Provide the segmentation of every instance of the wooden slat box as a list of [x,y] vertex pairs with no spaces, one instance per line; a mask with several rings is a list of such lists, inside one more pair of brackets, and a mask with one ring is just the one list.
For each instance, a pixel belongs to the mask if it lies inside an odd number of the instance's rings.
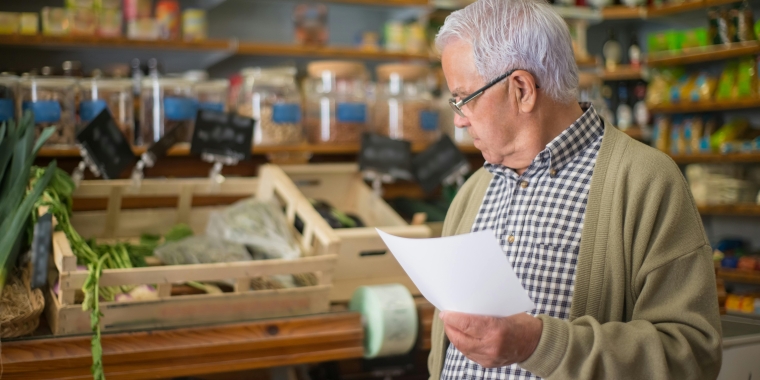
[[433,234],[427,225],[410,225],[393,210],[382,198],[377,196],[364,181],[356,164],[312,164],[306,165],[282,166],[283,171],[290,177],[305,197],[326,201],[341,211],[357,215],[368,227],[360,228],[332,229],[340,240],[340,253],[333,280],[333,289],[329,299],[334,302],[349,300],[355,289],[360,286],[389,283],[400,283],[406,286],[413,295],[420,295],[419,291],[387,248],[376,231],[376,227],[390,234],[410,238],[428,238]]
[[[187,223],[198,234],[203,234],[211,211],[223,209],[223,205],[194,207],[193,203],[204,204],[214,203],[203,198],[222,199],[228,203],[255,195],[261,199],[277,199],[285,207],[287,219],[292,224],[296,216],[304,221],[303,235],[293,230],[304,256],[295,260],[273,260],[104,270],[100,279],[100,286],[140,285],[144,284],[157,285],[159,299],[148,301],[101,302],[102,332],[138,330],[229,322],[327,312],[334,268],[337,260],[339,239],[283,172],[276,166],[266,165],[261,168],[259,178],[230,178],[213,187],[209,179],[146,179],[136,191],[128,180],[104,180],[84,181],[74,194],[75,201],[98,198],[108,198],[107,209],[103,211],[76,211],[72,217],[72,225],[83,237],[107,240],[136,238],[142,233],[164,233],[177,223]],[[51,288],[47,293],[46,314],[54,335],[90,333],[90,317],[75,300],[75,294],[85,281],[88,271],[77,269],[76,259],[63,232],[55,232],[54,237],[54,266],[60,281],[59,295],[55,296]],[[316,273],[317,285],[275,290],[250,290],[251,278],[280,274],[294,274]],[[189,281],[217,281],[235,279],[234,291],[230,293],[171,296],[171,284]],[[150,198],[177,197],[177,207],[167,209],[121,209],[124,197],[137,197],[149,203]]]

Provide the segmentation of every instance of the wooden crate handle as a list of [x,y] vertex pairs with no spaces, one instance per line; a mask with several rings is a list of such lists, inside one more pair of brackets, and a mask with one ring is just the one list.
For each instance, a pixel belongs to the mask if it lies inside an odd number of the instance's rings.
[[110,191],[106,213],[105,230],[103,236],[107,238],[115,237],[118,227],[121,208],[123,188],[120,186],[113,186]]
[[176,223],[189,223],[190,216],[192,207],[193,193],[193,185],[185,185],[181,188],[177,206],[177,218]]

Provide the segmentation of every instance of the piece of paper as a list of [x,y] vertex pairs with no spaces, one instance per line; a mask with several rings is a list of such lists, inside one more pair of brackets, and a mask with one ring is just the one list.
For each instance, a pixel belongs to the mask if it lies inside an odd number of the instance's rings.
[[477,315],[503,317],[532,310],[536,307],[515,274],[511,265],[491,230],[480,231],[468,234],[440,238],[422,239],[412,239],[393,236],[377,229],[378,233],[392,253],[426,299],[440,310],[460,312]]

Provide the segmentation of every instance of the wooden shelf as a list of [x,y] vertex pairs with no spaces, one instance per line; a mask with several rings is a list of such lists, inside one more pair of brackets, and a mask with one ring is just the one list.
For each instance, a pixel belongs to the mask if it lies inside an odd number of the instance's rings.
[[642,19],[646,17],[647,11],[647,7],[631,7],[625,6],[619,5],[621,6],[612,6],[603,8],[601,11],[602,18],[605,20],[614,20],[637,19]]
[[754,108],[760,108],[760,98],[751,98],[749,99],[730,101],[716,101],[693,103],[687,103],[672,105],[658,106],[649,108],[651,113],[690,113],[709,112]]
[[234,44],[232,40],[209,40],[193,42],[177,41],[150,41],[132,40],[124,38],[102,38],[86,36],[63,36],[59,37],[38,35],[34,36],[10,35],[0,36],[0,45],[13,46],[38,47],[57,47],[88,48],[97,49],[101,48],[124,49],[160,49],[198,51],[217,51],[234,50]]
[[210,40],[194,42],[176,41],[145,41],[131,40],[124,38],[96,38],[84,36],[67,36],[63,37],[43,36],[0,36],[0,46],[47,47],[64,47],[80,49],[142,49],[188,51],[225,51],[232,54],[247,55],[278,56],[354,59],[385,60],[429,60],[433,56],[426,54],[413,54],[401,52],[367,51],[351,47],[330,46],[322,47],[314,47],[286,44],[239,42],[235,39],[223,40]]
[[760,153],[736,153],[734,154],[704,154],[682,155],[670,155],[677,164],[708,163],[760,163]]
[[601,80],[606,81],[614,81],[637,80],[642,79],[642,73],[641,68],[636,68],[629,65],[620,65],[613,71],[606,70],[602,72],[599,76]]
[[[364,334],[359,313],[342,312],[298,318],[267,320],[227,325],[132,333],[104,334],[102,338],[104,368],[106,376],[111,380],[127,379],[168,378],[237,371],[362,357]],[[4,341],[2,347],[3,379],[90,379],[91,351],[89,335],[73,337]]]
[[720,268],[717,273],[717,276],[725,281],[760,285],[760,271],[745,271],[733,269]]
[[674,66],[688,64],[722,60],[757,54],[760,53],[760,44],[757,40],[752,42],[738,43],[727,45],[714,45],[706,47],[685,49],[681,52],[664,52],[650,53],[647,59],[647,63],[651,66]]
[[760,205],[754,204],[736,204],[734,205],[721,205],[699,206],[697,207],[701,215],[716,215],[739,216],[760,216]]
[[703,9],[708,6],[706,2],[701,0],[699,1],[691,1],[685,2],[681,4],[669,4],[657,7],[653,6],[648,8],[646,14],[647,18],[653,18],[667,16],[679,13],[687,12],[695,10]]
[[428,6],[429,4],[428,0],[328,0],[328,2],[336,3],[340,3],[360,5],[367,5],[384,6],[393,7],[416,6]]
[[279,56],[315,57],[324,58],[334,57],[344,59],[403,60],[409,59],[426,60],[430,60],[434,56],[427,54],[415,54],[411,53],[361,50],[356,48],[328,46],[324,47],[312,47],[295,45],[275,44],[244,42],[240,42],[236,51],[237,54],[242,55]]

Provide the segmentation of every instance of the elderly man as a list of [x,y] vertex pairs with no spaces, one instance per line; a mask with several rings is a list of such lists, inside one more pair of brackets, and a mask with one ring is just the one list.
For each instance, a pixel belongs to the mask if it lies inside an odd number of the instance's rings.
[[456,113],[454,124],[467,129],[487,163],[465,183],[446,216],[444,236],[492,229],[505,254],[537,308],[533,312],[500,318],[442,311],[434,322],[429,368],[432,379],[708,379],[717,377],[721,361],[721,330],[710,247],[698,213],[679,168],[664,154],[637,142],[602,121],[591,105],[576,103],[578,76],[567,25],[544,0],[481,0],[449,16],[435,40],[442,55],[443,72],[454,97],[450,102]]

